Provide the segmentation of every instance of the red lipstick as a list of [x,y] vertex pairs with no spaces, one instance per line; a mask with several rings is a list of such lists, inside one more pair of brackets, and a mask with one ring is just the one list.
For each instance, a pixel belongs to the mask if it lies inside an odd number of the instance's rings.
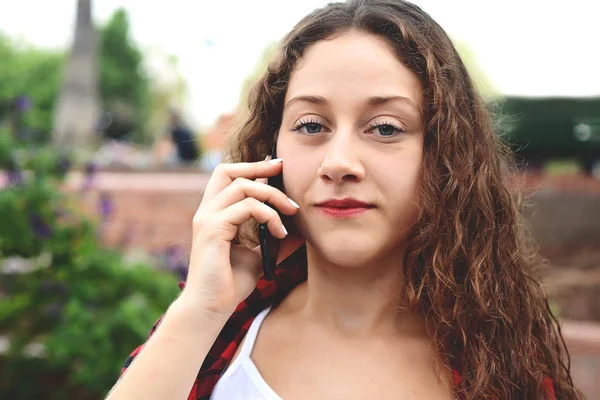
[[356,216],[361,214],[375,207],[373,204],[365,202],[352,198],[346,198],[342,199],[331,199],[315,204],[322,212],[331,217],[344,218]]

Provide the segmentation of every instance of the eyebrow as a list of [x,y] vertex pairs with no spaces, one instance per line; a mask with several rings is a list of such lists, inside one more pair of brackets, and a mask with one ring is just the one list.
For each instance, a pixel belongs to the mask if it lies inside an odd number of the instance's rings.
[[323,105],[327,103],[327,101],[324,97],[320,96],[300,95],[302,96],[298,96],[294,97],[287,102],[284,106],[284,109],[288,107],[293,103],[302,101],[311,103],[319,105]]
[[[377,96],[369,98],[368,103],[371,106],[376,106],[384,104],[388,102],[397,101],[402,102],[407,104],[413,108],[421,115],[423,115],[422,110],[410,98],[402,96]],[[327,104],[327,100],[323,96],[302,95],[291,98],[285,105],[284,109],[289,107],[293,103],[302,101],[307,102],[318,105],[322,105]]]
[[405,103],[409,105],[416,110],[419,114],[423,114],[421,109],[414,101],[407,97],[401,96],[392,96],[388,97],[371,97],[368,102],[370,106],[375,106],[383,104],[389,102],[393,101],[397,101]]

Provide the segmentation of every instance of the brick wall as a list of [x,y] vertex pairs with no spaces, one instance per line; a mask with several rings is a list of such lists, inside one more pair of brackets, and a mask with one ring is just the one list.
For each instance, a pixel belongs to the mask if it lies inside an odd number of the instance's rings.
[[[201,174],[180,174],[167,172],[150,174],[110,173],[99,173],[92,182],[91,189],[82,194],[77,194],[84,209],[98,218],[101,199],[108,199],[112,209],[103,225],[103,238],[106,245],[129,249],[139,248],[152,252],[163,252],[168,246],[179,245],[188,247],[191,242],[193,216],[200,203],[208,177]],[[68,188],[78,193],[83,181],[81,175],[73,174],[68,181]]]

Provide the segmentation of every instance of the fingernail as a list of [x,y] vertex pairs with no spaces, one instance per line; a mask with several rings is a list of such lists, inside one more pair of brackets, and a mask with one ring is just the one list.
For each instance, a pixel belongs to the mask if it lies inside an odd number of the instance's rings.
[[294,207],[299,208],[300,208],[298,204],[291,199],[289,197],[288,200]]
[[285,227],[285,226],[282,225],[282,229],[286,236],[288,235],[288,233]]
[[268,162],[272,164],[276,164],[281,162],[284,160],[281,158],[276,158],[278,159],[269,160]]
[[271,155],[267,155],[265,159],[265,161],[269,160],[271,157]]

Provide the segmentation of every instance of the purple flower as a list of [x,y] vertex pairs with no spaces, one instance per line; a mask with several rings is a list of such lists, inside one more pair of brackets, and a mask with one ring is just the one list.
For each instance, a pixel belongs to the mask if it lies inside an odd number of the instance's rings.
[[166,264],[167,269],[172,270],[176,268],[179,261],[184,255],[183,249],[179,245],[174,245],[167,248],[165,252]]
[[11,157],[6,168],[6,172],[9,184],[18,185],[23,182],[24,178],[22,171],[19,167],[15,159]]
[[30,217],[30,226],[34,231],[38,237],[43,238],[49,238],[52,232],[50,227],[43,219],[39,214],[35,214]]
[[7,173],[8,181],[10,184],[17,185],[21,184],[23,181],[23,176],[22,171],[18,170],[8,170]]
[[99,213],[102,218],[103,219],[107,219],[112,213],[114,209],[113,204],[113,200],[110,194],[106,193],[102,193],[101,195],[100,193],[99,204]]
[[85,174],[89,176],[91,175],[95,175],[98,169],[97,165],[92,162],[90,162],[86,164],[85,169]]
[[167,248],[165,256],[166,256],[166,268],[171,271],[175,272],[181,280],[186,280],[188,271],[188,263],[187,259],[186,254],[182,247],[178,246],[172,246]]
[[87,163],[84,169],[85,174],[81,189],[82,192],[86,192],[92,186],[93,180],[96,174],[98,169],[97,165],[92,162],[88,162],[90,163]]
[[180,279],[180,280],[185,281],[187,280],[188,268],[188,264],[186,263],[182,263],[177,269],[176,271]]
[[31,106],[32,104],[30,98],[26,96],[23,95],[16,98],[15,103],[16,108],[21,112],[28,110]]

